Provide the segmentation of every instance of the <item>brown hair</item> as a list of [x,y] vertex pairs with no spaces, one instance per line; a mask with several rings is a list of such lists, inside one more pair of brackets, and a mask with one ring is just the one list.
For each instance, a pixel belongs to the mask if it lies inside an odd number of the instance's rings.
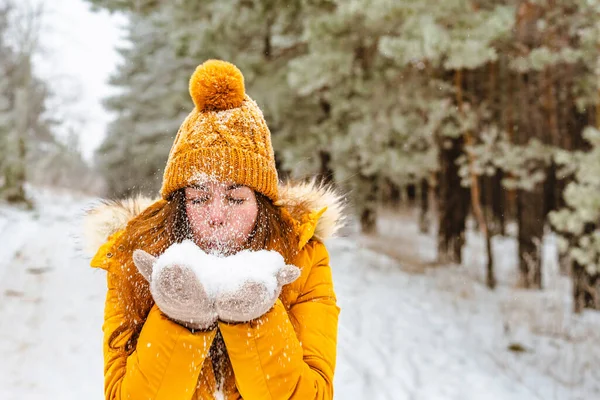
[[[148,314],[154,303],[149,290],[149,285],[138,271],[133,263],[132,254],[135,249],[142,249],[156,256],[162,254],[170,245],[191,238],[192,235],[185,207],[185,189],[178,189],[166,200],[161,200],[146,209],[128,223],[125,231],[118,241],[120,270],[110,272],[121,308],[125,310],[124,321],[111,335],[108,344],[113,349],[123,351],[128,355],[132,353],[136,346],[137,340]],[[274,205],[270,199],[260,193],[256,192],[258,211],[255,225],[244,248],[255,250],[265,249],[279,251],[288,265],[292,263],[297,253],[298,238],[292,221],[282,209]],[[129,337],[125,343],[120,343],[122,337]]]

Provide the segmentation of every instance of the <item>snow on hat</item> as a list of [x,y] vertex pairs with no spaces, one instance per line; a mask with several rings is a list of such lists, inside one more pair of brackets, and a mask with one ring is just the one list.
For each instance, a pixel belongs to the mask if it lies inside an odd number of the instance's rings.
[[168,199],[169,195],[181,188],[193,185],[209,178],[214,178],[220,181],[228,181],[247,186],[276,202],[278,195],[278,179],[269,129],[258,105],[245,93],[244,78],[239,69],[233,64],[218,60],[208,60],[197,67],[189,82],[189,90],[195,107],[182,124],[171,148],[164,173],[162,187],[160,192],[163,199]]

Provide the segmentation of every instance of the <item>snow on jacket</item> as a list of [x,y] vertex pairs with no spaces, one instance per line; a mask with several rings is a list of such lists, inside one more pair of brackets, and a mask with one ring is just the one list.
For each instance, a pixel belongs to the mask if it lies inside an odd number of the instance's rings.
[[[103,329],[104,336],[105,396],[107,400],[157,400],[244,399],[251,400],[274,399],[332,399],[339,311],[334,291],[328,253],[322,242],[337,231],[342,219],[340,198],[330,191],[313,183],[281,186],[279,203],[295,218],[299,237],[299,252],[294,262],[301,270],[300,278],[286,286],[273,308],[263,316],[247,323],[231,324],[219,322],[219,327],[233,371],[223,384],[223,397],[216,397],[217,386],[209,353],[216,331],[194,333],[166,318],[155,304],[151,309],[144,323],[134,351],[129,356],[110,347],[108,341],[113,332],[122,324],[124,311],[117,299],[117,290],[109,274]],[[128,221],[153,202],[149,199],[137,198],[118,205],[103,205],[89,214],[86,223],[86,237],[88,245],[99,249],[90,263],[94,267],[115,271],[119,250],[115,244]]]

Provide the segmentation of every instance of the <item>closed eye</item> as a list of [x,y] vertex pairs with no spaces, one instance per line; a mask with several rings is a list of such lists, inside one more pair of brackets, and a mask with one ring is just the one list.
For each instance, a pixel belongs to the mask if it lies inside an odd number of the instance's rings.
[[204,204],[208,202],[209,198],[207,197],[196,197],[198,198],[188,199],[187,201],[192,203],[193,204]]
[[227,197],[226,199],[229,204],[239,205],[243,204],[246,200],[247,199],[231,197]]

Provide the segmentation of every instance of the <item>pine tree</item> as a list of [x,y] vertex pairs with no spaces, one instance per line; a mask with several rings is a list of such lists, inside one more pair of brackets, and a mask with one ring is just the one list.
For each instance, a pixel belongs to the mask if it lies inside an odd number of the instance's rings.
[[519,228],[519,270],[523,287],[542,288],[540,246],[548,213],[566,206],[561,194],[571,179],[556,162],[557,153],[585,151],[589,146],[582,138],[583,129],[600,121],[598,50],[600,5],[588,0],[423,1],[357,0],[347,2],[262,0],[229,2],[89,0],[98,7],[128,12],[131,17],[130,39],[135,45],[122,51],[124,62],[112,82],[123,90],[106,104],[119,115],[97,155],[115,192],[124,194],[139,182],[142,189],[155,190],[160,182],[160,173],[174,133],[191,106],[186,85],[191,69],[208,58],[222,58],[236,63],[245,74],[247,89],[264,111],[272,133],[279,168],[294,177],[317,173],[347,188],[364,232],[376,232],[377,211],[387,193],[418,187],[438,194],[438,251],[440,261],[460,263],[467,217],[471,214],[484,235],[488,247],[487,284],[494,287],[491,236],[505,233],[505,224],[514,220]]
[[575,311],[579,312],[586,307],[600,309],[600,137],[600,130],[590,127],[584,131],[584,136],[591,146],[591,150],[584,152],[561,152],[559,158],[560,163],[573,171],[575,179],[567,185],[564,193],[565,207],[558,211],[551,213],[550,218],[554,226],[561,234],[561,251],[566,254],[572,263],[574,306]]
[[[221,58],[234,62],[244,71],[247,89],[261,106],[268,120],[275,119],[285,93],[277,89],[284,87],[286,76],[281,72],[285,67],[288,54],[295,52],[292,28],[294,7],[290,3],[267,1],[258,3],[238,2],[225,3],[184,1],[176,4],[165,3],[137,11],[133,4],[126,8],[130,11],[129,42],[136,45],[120,50],[124,63],[110,82],[123,89],[120,94],[109,99],[105,104],[119,116],[110,127],[108,136],[97,152],[97,160],[107,180],[110,193],[123,196],[135,190],[154,192],[159,188],[170,145],[179,126],[193,105],[188,93],[187,83],[190,73],[200,63],[210,58]],[[275,137],[279,127],[276,119],[271,125]],[[282,10],[275,15],[271,10]]]
[[[28,154],[31,149],[52,142],[54,139],[50,132],[50,122],[45,115],[48,92],[46,84],[33,74],[32,58],[37,49],[38,27],[40,20],[39,10],[28,9],[18,13],[14,4],[7,1],[0,10],[0,69],[2,76],[0,87],[0,130],[3,134],[0,138],[0,150],[2,157],[0,164],[0,198],[13,203],[23,203],[32,206],[25,193],[25,183],[27,178],[29,162]],[[6,38],[10,33],[11,41]]]

